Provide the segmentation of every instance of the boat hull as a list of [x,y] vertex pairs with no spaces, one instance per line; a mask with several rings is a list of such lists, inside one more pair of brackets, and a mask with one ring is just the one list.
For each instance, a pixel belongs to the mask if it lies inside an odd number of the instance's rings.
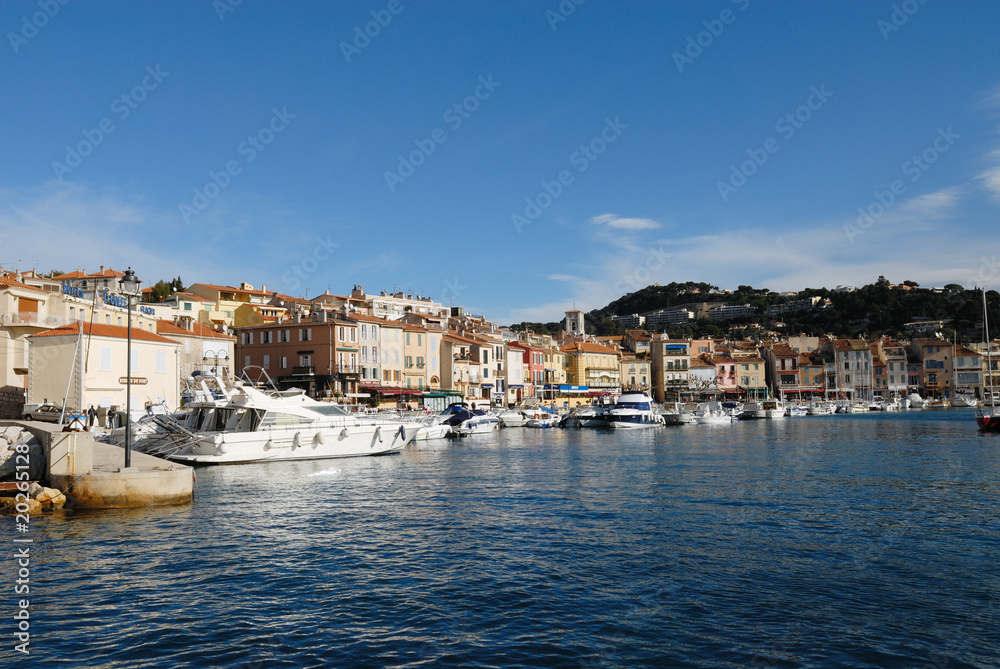
[[275,427],[255,432],[239,432],[203,433],[196,438],[185,451],[164,455],[167,459],[191,465],[243,464],[261,462],[326,459],[396,454],[413,440],[423,425],[418,423],[398,424],[349,426],[345,427],[322,427],[318,429],[284,428]]
[[1000,415],[994,414],[992,415],[982,413],[976,416],[977,424],[980,430],[984,432],[1000,432]]

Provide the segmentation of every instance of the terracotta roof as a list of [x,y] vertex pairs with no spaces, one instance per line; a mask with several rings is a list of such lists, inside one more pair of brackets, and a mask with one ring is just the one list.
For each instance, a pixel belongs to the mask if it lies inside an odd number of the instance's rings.
[[188,330],[170,321],[162,320],[158,320],[156,324],[157,334],[168,336],[183,336],[204,338],[236,340],[235,336],[227,334],[217,331],[197,322],[192,322],[192,330]]
[[[83,323],[83,334],[92,336],[127,339],[127,328],[123,326]],[[31,339],[44,337],[65,336],[75,336],[79,334],[81,323],[77,322],[31,335]],[[139,328],[133,327],[131,335],[133,340],[142,340],[173,344],[178,342]]]
[[108,269],[101,272],[88,274],[78,271],[68,273],[53,277],[53,280],[62,281],[60,280],[79,279],[104,278],[119,278],[125,275],[123,272],[119,272],[111,269]]
[[201,283],[191,284],[193,285],[205,286],[221,292],[229,292],[268,297],[276,296],[283,301],[289,301],[299,303],[308,303],[310,300],[303,299],[281,294],[274,291],[266,291],[255,289],[250,290],[232,286],[228,286],[216,284]]
[[176,292],[175,296],[186,299],[214,304],[215,301],[192,293],[184,292]]
[[577,342],[563,347],[559,351],[566,353],[592,353],[599,354],[618,355],[618,351],[598,344],[587,342]]
[[955,351],[954,356],[977,356],[982,357],[982,354],[969,349],[963,345],[958,345]]
[[696,357],[691,360],[690,368],[705,368],[714,369],[714,365],[706,361],[700,357]]
[[714,364],[735,364],[736,360],[730,357],[723,355],[716,355],[711,357],[711,362]]
[[795,350],[788,346],[784,344],[775,344],[772,348],[773,353],[777,356],[797,356],[798,354]]
[[45,294],[49,292],[40,288],[23,283],[7,277],[0,277],[0,286],[11,288],[16,288],[36,291]]

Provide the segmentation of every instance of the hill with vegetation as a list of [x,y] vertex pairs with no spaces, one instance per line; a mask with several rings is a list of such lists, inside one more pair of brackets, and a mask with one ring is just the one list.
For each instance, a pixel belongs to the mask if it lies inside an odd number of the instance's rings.
[[[876,337],[885,334],[900,338],[913,337],[912,323],[920,321],[944,321],[943,327],[937,330],[946,337],[968,342],[982,340],[982,297],[979,289],[950,284],[940,288],[923,288],[911,280],[895,285],[880,276],[878,281],[848,292],[823,288],[806,288],[793,295],[741,285],[734,291],[722,292],[710,284],[691,282],[652,285],[620,297],[602,308],[588,312],[585,316],[587,332],[601,336],[622,334],[625,328],[611,317],[638,314],[690,304],[704,303],[751,306],[756,313],[725,320],[702,320],[652,329],[678,338],[725,335],[733,326],[756,324],[765,330],[775,330],[798,334]],[[816,306],[808,310],[769,314],[768,308],[813,297],[819,298]],[[513,329],[555,334],[562,329],[562,321],[546,323],[520,323],[513,325]],[[996,323],[1000,296],[996,291],[987,291],[991,322]]]

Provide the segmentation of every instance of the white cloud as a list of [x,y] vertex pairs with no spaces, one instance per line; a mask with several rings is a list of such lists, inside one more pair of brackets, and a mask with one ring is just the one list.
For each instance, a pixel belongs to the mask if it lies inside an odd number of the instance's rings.
[[630,218],[620,217],[615,214],[610,213],[593,217],[589,220],[593,224],[600,225],[623,230],[646,230],[660,228],[661,226],[658,222],[647,218]]
[[988,154],[988,159],[995,163],[979,174],[977,178],[982,181],[984,186],[990,193],[994,197],[1000,198],[1000,150],[996,150]]

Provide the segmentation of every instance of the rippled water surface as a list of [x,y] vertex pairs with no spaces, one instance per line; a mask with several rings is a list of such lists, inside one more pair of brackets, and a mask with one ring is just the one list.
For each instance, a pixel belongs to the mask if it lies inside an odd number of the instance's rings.
[[[1000,667],[1000,437],[977,433],[970,411],[952,410],[864,416],[811,417],[635,431],[506,429],[495,435],[419,444],[397,456],[198,469],[196,500],[190,507],[50,516],[33,520],[31,666],[114,667],[269,667],[500,666],[631,667]],[[6,587],[5,610],[14,610],[15,596]],[[10,633],[1,657],[13,658]],[[0,572],[12,583],[10,558]]]

